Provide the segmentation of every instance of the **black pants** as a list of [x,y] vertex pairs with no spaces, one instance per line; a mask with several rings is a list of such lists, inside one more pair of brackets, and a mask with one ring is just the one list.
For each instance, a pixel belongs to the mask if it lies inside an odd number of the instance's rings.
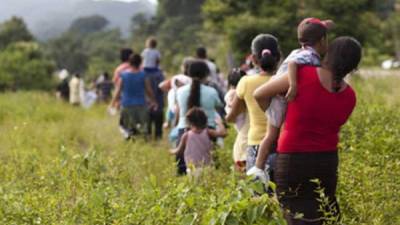
[[[181,154],[177,154],[175,159],[177,164],[177,175],[186,175],[186,170],[187,168],[184,159],[184,155],[183,153]],[[186,129],[179,129],[178,132],[178,136],[176,144],[176,146],[179,146],[180,141],[183,135],[184,134]]]
[[151,138],[153,135],[153,126],[155,131],[154,136],[157,139],[161,139],[162,137],[163,127],[162,129],[164,117],[163,110],[158,110],[154,111],[150,110],[149,112],[148,129],[148,133]]
[[[319,201],[320,195],[315,192],[319,186],[310,180],[318,179],[320,183],[320,188],[323,188],[324,194],[330,199],[328,204],[332,207],[326,210],[332,212],[334,216],[338,218],[339,214],[339,207],[336,201],[335,193],[336,193],[337,178],[338,156],[336,151],[324,153],[306,153],[278,154],[276,159],[275,176],[275,180],[277,187],[276,191],[280,202],[284,209],[290,211],[285,213],[285,218],[289,225],[322,225],[325,219],[323,213],[319,211],[321,205]],[[305,216],[300,219],[294,217],[296,213],[301,213]]]

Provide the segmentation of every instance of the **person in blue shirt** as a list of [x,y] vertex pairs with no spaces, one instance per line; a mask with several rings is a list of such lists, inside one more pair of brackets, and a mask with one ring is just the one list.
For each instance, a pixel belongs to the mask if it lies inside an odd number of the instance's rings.
[[149,100],[149,108],[154,109],[158,108],[151,86],[151,82],[146,76],[144,72],[139,69],[142,62],[141,56],[137,54],[132,54],[129,61],[130,66],[120,74],[120,79],[116,86],[116,92],[110,106],[114,106],[119,99],[121,106],[121,119],[123,127],[128,131],[128,135],[124,138],[128,139],[134,135],[140,134],[147,135],[146,127],[148,119],[148,113],[146,101],[146,95]]

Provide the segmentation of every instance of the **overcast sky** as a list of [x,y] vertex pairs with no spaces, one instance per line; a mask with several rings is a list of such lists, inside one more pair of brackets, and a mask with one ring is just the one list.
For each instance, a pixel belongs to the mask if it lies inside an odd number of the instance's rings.
[[[98,1],[118,1],[129,2],[138,1],[136,0],[95,0]],[[157,4],[157,0],[147,0],[150,2],[154,4]]]

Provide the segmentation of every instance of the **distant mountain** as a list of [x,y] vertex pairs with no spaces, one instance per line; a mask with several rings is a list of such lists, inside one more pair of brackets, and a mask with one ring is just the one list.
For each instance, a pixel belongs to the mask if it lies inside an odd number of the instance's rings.
[[110,22],[110,27],[119,27],[126,36],[129,32],[129,27],[132,16],[138,13],[144,13],[150,15],[155,14],[156,6],[148,0],[140,0],[129,2],[122,1],[98,0],[97,1],[91,0],[1,0],[0,15],[0,22],[10,18],[11,16],[15,15],[23,17],[29,28],[36,37],[42,40],[54,37],[65,31],[73,20],[79,17],[97,14],[106,17]]

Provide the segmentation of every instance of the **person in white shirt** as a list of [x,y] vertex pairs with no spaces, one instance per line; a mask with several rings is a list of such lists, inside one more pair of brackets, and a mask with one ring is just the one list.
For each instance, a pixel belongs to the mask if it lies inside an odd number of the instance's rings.
[[146,42],[146,47],[141,54],[141,55],[143,59],[143,68],[152,69],[158,68],[161,59],[161,55],[160,52],[156,49],[157,47],[157,42],[155,38],[154,37],[150,37]]
[[78,106],[79,105],[83,102],[85,92],[84,89],[84,83],[80,76],[80,74],[76,73],[70,81],[69,84],[70,93],[69,98],[70,104]]

